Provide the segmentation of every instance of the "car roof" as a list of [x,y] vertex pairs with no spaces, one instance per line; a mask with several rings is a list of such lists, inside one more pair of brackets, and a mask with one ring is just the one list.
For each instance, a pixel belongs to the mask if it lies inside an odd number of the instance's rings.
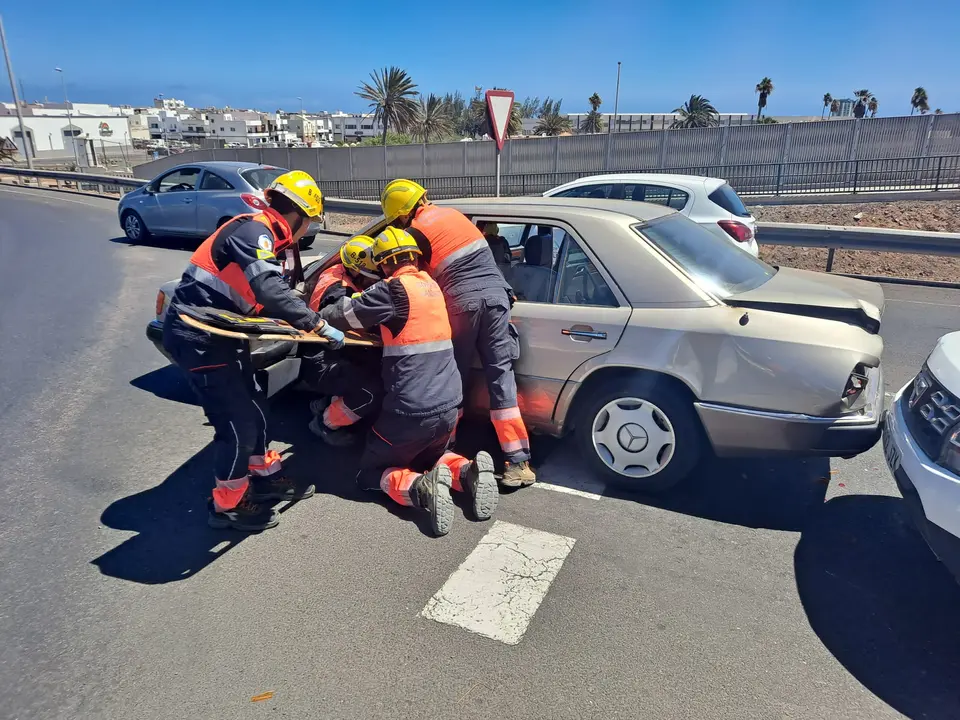
[[604,183],[667,183],[688,187],[704,187],[708,193],[727,182],[723,179],[696,175],[689,175],[665,173],[618,173],[616,174],[605,174],[583,177],[559,186],[560,188],[575,187],[587,184]]
[[676,211],[663,205],[627,200],[615,200],[580,198],[534,197],[479,198],[476,197],[435,201],[439,205],[451,205],[474,214],[488,212],[499,213],[515,211],[520,214],[533,213],[548,216],[558,211],[590,212],[596,214],[622,215],[644,222],[668,215],[676,214]]

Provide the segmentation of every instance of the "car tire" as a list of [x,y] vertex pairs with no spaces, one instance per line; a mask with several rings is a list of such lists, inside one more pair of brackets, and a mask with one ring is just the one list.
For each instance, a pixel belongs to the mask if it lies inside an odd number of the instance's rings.
[[313,244],[315,240],[316,235],[308,235],[310,236],[305,236],[300,239],[298,245],[301,250],[305,250],[310,248]]
[[581,407],[576,419],[576,438],[581,451],[593,471],[609,484],[630,492],[650,494],[663,492],[675,486],[688,476],[697,464],[705,444],[702,427],[688,395],[667,380],[651,375],[639,375],[606,384],[590,392],[589,398]]
[[121,226],[128,240],[134,243],[141,243],[147,241],[151,235],[138,213],[132,210],[126,210],[121,217]]

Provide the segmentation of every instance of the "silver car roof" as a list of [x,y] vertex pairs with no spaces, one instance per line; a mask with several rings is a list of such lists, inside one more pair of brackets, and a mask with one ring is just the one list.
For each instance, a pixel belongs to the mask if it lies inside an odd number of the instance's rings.
[[510,212],[514,210],[527,214],[532,213],[545,216],[558,212],[575,212],[601,215],[606,214],[627,216],[638,221],[645,222],[669,215],[676,214],[675,210],[662,205],[628,200],[614,200],[579,198],[511,197],[507,198],[467,198],[435,201],[439,205],[451,205],[474,214],[488,212]]

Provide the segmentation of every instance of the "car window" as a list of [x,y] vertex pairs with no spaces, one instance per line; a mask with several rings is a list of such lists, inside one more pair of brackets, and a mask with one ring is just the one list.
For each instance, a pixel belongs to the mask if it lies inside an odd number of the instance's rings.
[[266,189],[279,176],[287,172],[287,170],[282,168],[264,167],[259,168],[253,168],[240,171],[240,175],[254,188],[260,190]]
[[554,197],[589,198],[593,198],[606,199],[610,198],[613,190],[613,184],[594,184],[581,186],[573,188],[557,193]]
[[656,185],[646,184],[627,184],[624,196],[627,199],[663,205],[681,211],[685,206],[690,195],[679,189]]
[[750,213],[744,205],[742,201],[734,190],[726,182],[708,195],[710,200],[731,214],[741,217],[750,217]]
[[633,228],[676,262],[702,288],[721,297],[726,297],[753,289],[763,284],[776,273],[776,269],[742,250],[734,244],[709,231],[682,215],[671,214]]
[[559,304],[614,307],[618,306],[614,295],[596,267],[575,239],[565,232],[565,246],[562,252],[563,264],[560,270],[560,283],[557,301]]
[[199,168],[183,168],[167,174],[160,179],[157,185],[157,192],[163,193],[167,192],[188,191],[195,190],[199,172]]
[[206,171],[201,182],[200,190],[230,190],[235,189],[228,181],[217,175],[209,171]]
[[511,248],[522,246],[523,229],[526,227],[522,224],[499,224],[500,236],[504,237]]
[[563,228],[532,223],[497,223],[498,235],[506,239],[509,247],[508,264],[498,262],[506,280],[511,286],[519,299],[529,302],[551,302],[554,291],[558,250],[565,235]]

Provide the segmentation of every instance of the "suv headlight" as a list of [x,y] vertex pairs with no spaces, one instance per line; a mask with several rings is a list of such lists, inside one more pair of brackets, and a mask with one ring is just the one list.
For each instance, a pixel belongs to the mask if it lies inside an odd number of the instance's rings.
[[951,430],[942,448],[938,464],[955,473],[960,475],[960,424]]
[[924,368],[917,376],[914,381],[912,391],[908,402],[909,409],[913,409],[916,404],[925,393],[931,387],[931,381]]

